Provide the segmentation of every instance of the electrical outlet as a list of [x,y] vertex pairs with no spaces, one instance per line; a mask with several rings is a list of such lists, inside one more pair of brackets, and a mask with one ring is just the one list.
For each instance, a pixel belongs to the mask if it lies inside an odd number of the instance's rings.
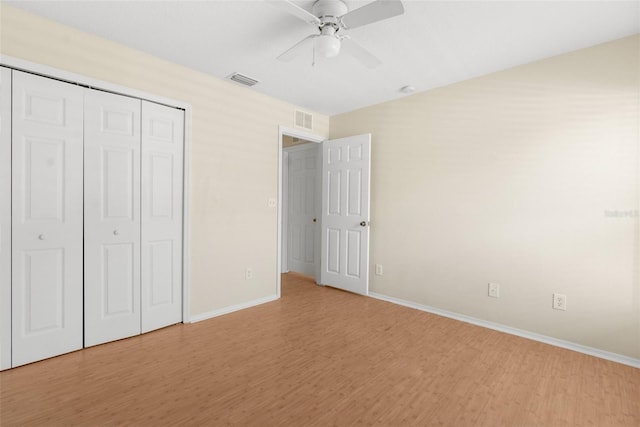
[[380,264],[375,264],[375,275],[380,276],[384,275],[383,274],[383,266]]
[[273,208],[275,208],[277,204],[277,199],[272,197],[273,198],[268,198],[268,207]]
[[489,283],[488,286],[488,295],[489,297],[498,298],[500,297],[500,285],[496,283]]
[[565,310],[566,312],[567,306],[567,296],[563,294],[555,293],[553,295],[553,309],[560,310]]
[[254,278],[254,273],[252,269],[253,268],[247,267],[245,273],[245,278],[246,280],[250,280]]

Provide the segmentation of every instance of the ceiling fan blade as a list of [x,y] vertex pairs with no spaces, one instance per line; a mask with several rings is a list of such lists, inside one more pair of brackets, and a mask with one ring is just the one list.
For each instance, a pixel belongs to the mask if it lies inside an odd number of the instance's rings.
[[348,54],[352,56],[368,68],[374,68],[380,65],[381,61],[367,50],[359,44],[355,42],[349,38],[343,38],[341,44],[341,52]]
[[276,58],[281,61],[286,62],[290,61],[299,55],[303,51],[308,47],[313,44],[313,39],[320,36],[318,35],[310,35],[302,40]]
[[316,16],[304,9],[295,4],[290,1],[284,0],[264,0],[268,3],[308,23],[316,25],[320,24],[320,20]]
[[359,27],[396,16],[404,13],[404,8],[402,2],[399,0],[377,0],[357,9],[351,11],[347,13],[340,18],[346,29]]

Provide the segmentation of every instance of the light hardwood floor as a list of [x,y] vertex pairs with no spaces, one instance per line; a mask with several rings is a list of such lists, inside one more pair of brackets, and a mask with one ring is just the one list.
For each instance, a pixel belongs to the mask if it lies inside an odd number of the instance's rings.
[[292,273],[283,276],[282,300],[190,325],[178,325],[145,335],[95,347],[0,373],[0,426],[125,425],[150,426],[173,425],[216,426],[223,425],[280,426],[380,425],[389,426],[640,426],[640,370],[555,347],[368,298],[314,285],[310,279]]

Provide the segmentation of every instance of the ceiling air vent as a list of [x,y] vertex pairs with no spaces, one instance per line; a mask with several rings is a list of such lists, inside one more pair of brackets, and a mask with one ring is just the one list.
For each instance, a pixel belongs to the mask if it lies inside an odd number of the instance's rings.
[[313,126],[313,118],[312,114],[308,113],[299,110],[295,110],[295,126],[309,130],[312,130]]
[[259,81],[250,77],[237,73],[233,73],[226,78],[228,79],[244,86],[251,87],[259,83]]

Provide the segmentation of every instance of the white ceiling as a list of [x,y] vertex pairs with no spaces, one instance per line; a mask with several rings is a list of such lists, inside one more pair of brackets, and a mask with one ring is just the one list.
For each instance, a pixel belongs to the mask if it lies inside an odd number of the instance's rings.
[[[332,115],[404,96],[399,90],[402,86],[411,85],[422,91],[627,36],[640,32],[640,1],[444,1],[404,0],[405,14],[348,32],[353,38],[382,60],[384,64],[373,70],[366,68],[348,56],[319,60],[313,67],[311,51],[289,63],[276,61],[278,55],[315,30],[312,26],[262,1],[187,1],[2,1],[60,22],[221,78],[237,71],[261,81],[251,89],[294,103],[311,110]],[[370,1],[347,1],[351,9],[365,5]],[[309,11],[314,0],[294,1]]]

